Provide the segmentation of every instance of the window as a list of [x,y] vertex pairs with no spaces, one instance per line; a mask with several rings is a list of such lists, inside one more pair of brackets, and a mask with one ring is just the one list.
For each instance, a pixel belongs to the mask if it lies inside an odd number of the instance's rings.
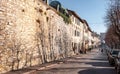
[[80,36],[80,32],[77,31],[77,36]]
[[80,32],[75,30],[75,34],[73,35],[77,36],[80,36]]
[[74,35],[76,36],[76,29]]
[[75,23],[78,25],[80,25],[80,21],[76,18],[75,19]]

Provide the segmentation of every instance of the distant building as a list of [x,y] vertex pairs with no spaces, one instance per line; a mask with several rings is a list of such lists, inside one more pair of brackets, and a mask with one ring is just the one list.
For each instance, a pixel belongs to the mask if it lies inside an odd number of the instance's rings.
[[77,53],[80,51],[84,51],[84,47],[86,46],[87,43],[87,48],[94,46],[97,46],[95,45],[99,42],[99,38],[95,35],[98,35],[96,34],[92,31],[91,32],[91,27],[90,29],[89,25],[86,20],[80,18],[80,16],[75,12],[71,10],[63,8],[62,4],[58,1],[52,1],[50,4],[50,6],[54,8],[54,9],[61,14],[62,13],[63,20],[66,20],[66,18],[70,18],[70,22],[72,23],[68,23],[70,24],[67,26],[71,28],[70,32],[72,36],[72,47],[74,52]]
[[74,51],[75,49],[75,53],[77,53],[81,50],[82,44],[83,39],[82,41],[83,38],[83,27],[84,29],[83,25],[84,27],[84,22],[74,11],[70,10],[68,10],[68,11],[70,15],[71,20],[71,24],[70,27],[71,25],[72,35],[72,46]]
[[95,32],[92,33],[93,38],[92,42],[93,46],[97,46],[100,45],[100,35]]

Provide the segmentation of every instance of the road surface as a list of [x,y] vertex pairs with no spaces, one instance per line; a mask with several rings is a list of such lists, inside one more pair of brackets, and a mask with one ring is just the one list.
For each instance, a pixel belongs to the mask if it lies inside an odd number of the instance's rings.
[[50,64],[47,65],[42,67],[40,66],[39,66],[28,68],[28,71],[24,70],[20,70],[6,73],[7,74],[116,74],[114,67],[110,66],[107,59],[106,55],[98,50],[99,49],[95,49],[90,52],[87,52],[87,54],[82,54],[68,58],[60,61],[56,63]]
[[83,54],[72,57],[64,61],[59,64],[57,64],[53,66],[49,67],[44,70],[39,71],[39,69],[36,74],[115,74],[115,72],[114,67],[111,67],[108,62],[106,58],[107,58],[105,54],[100,52],[98,49],[95,49],[93,50],[92,51],[87,53],[88,54]]

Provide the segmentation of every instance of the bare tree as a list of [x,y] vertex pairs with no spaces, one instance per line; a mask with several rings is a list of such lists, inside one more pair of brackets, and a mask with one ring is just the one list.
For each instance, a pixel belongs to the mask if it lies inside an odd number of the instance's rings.
[[112,25],[111,25],[108,30],[106,34],[105,40],[107,45],[112,48],[118,48],[119,46],[119,42],[120,42],[119,38],[115,32],[115,30]]
[[110,44],[110,46],[115,48],[119,48],[120,38],[120,0],[110,0],[109,8],[108,8],[106,17],[105,18],[105,22],[107,25],[108,26],[108,30],[106,36],[106,41],[109,46]]

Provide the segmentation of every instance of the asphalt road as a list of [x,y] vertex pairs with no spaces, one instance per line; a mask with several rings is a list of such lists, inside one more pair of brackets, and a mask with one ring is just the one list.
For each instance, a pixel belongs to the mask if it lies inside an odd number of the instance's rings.
[[86,53],[88,54],[81,54],[67,59],[60,62],[61,63],[55,64],[52,66],[46,68],[42,70],[38,70],[35,72],[33,73],[38,74],[116,74],[114,67],[110,66],[107,60],[107,58],[105,54],[100,52],[98,49],[96,49],[92,50],[93,51]]

